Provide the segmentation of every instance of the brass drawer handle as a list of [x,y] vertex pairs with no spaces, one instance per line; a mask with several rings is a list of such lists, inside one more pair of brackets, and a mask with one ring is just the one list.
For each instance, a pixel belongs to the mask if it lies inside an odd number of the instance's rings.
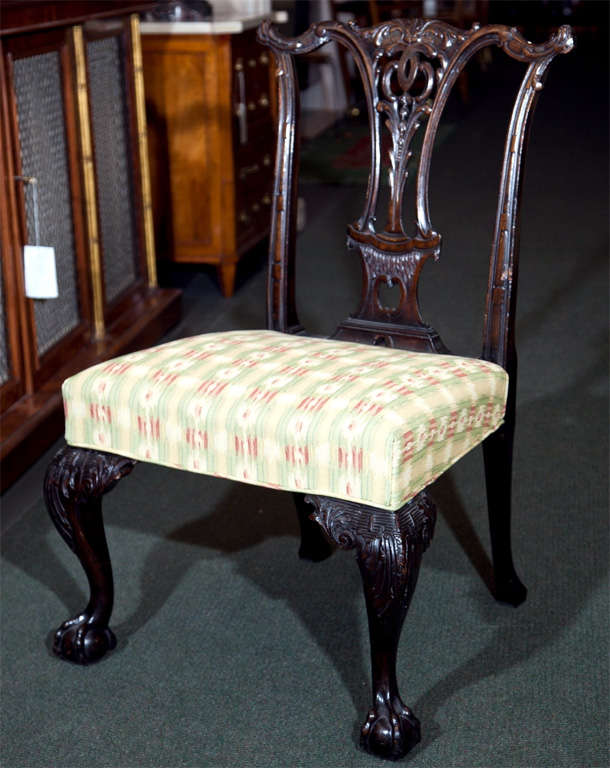
[[245,179],[247,176],[258,172],[260,169],[259,165],[255,163],[254,165],[246,166],[240,169],[239,174],[240,179]]
[[265,94],[261,95],[258,102],[261,107],[268,107],[269,105],[269,100],[268,95]]
[[263,165],[265,166],[269,166],[271,162],[271,158],[269,154],[265,154],[263,158]]
[[262,52],[259,58],[259,62],[263,65],[267,65],[269,62],[269,57],[266,52]]
[[269,194],[265,194],[262,198],[262,203],[265,205],[270,205],[271,203],[271,198]]
[[256,104],[253,102],[249,102],[247,106],[248,110],[250,111],[254,111],[256,108]]
[[235,71],[239,72],[243,70],[244,66],[243,65],[243,60],[240,58],[238,58],[235,63],[234,66]]
[[250,216],[246,213],[242,211],[239,215],[239,219],[240,223],[246,223],[250,220]]
[[246,87],[245,82],[245,76],[243,70],[243,65],[239,69],[238,66],[242,60],[238,60],[235,65],[236,73],[236,89],[237,101],[234,105],[234,111],[238,119],[239,139],[241,145],[246,144],[248,140],[248,131],[246,111],[245,96]]
[[258,203],[254,203],[252,206],[252,211],[256,213],[256,212],[260,211],[260,206]]
[[256,59],[252,58],[251,57],[248,61],[248,66],[252,68],[256,67]]

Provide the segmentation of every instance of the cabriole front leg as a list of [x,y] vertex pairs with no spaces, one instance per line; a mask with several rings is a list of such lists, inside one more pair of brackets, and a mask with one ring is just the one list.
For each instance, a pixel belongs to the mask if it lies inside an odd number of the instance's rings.
[[84,610],[61,625],[55,633],[53,651],[62,658],[81,664],[96,662],[116,645],[116,638],[108,626],[113,604],[113,579],[110,559],[103,525],[101,496],[113,488],[120,479],[131,471],[136,462],[127,458],[97,451],[66,446],[57,453],[48,468],[44,483],[44,496],[50,516],[60,534],[78,558],[87,576],[90,589],[90,598]]
[[307,501],[315,506],[314,517],[332,541],[344,549],[355,548],[362,577],[368,614],[372,668],[373,702],[361,731],[361,744],[369,752],[388,759],[398,760],[420,741],[420,724],[414,714],[402,701],[396,679],[397,650],[402,627],[416,584],[422,556],[432,537],[436,516],[435,506],[430,498],[423,492],[398,511],[392,512],[329,498],[308,496]]

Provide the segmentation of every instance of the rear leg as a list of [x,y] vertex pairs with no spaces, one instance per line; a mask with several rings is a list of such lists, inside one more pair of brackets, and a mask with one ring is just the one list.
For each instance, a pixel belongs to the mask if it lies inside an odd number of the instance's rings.
[[306,503],[304,495],[299,493],[293,493],[295,503],[301,532],[301,541],[299,551],[299,558],[318,562],[328,558],[334,551],[334,547],[329,541],[318,524],[311,516],[313,511],[311,505]]
[[526,600],[527,590],[517,575],[513,561],[511,539],[511,496],[514,419],[514,410],[508,406],[505,423],[495,432],[484,440],[483,445],[488,507],[495,590],[495,599],[517,606]]

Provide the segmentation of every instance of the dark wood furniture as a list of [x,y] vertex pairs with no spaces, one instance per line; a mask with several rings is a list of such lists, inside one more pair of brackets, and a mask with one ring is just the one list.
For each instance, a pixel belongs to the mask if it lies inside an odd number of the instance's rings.
[[[179,291],[158,289],[151,214],[138,12],[150,3],[100,2],[34,3],[9,1],[2,4],[0,48],[0,170],[2,190],[0,197],[0,452],[3,488],[9,486],[60,434],[64,426],[60,384],[69,375],[100,360],[155,341],[179,318]],[[41,244],[55,246],[59,286],[58,299],[34,300],[24,296],[23,245],[35,242],[32,176],[37,180]]]
[[[422,18],[424,14],[424,0],[369,0],[365,3],[361,0],[330,0],[330,8],[333,19],[337,20],[350,14],[359,26],[375,26],[385,21],[398,18]],[[488,0],[476,0],[468,2],[461,0],[437,0],[434,14],[435,18],[464,29],[476,22],[486,24],[488,16]],[[362,86],[356,73],[354,82],[356,86],[355,91],[347,62],[348,53],[344,46],[339,46],[339,56],[342,78],[348,105],[348,111],[358,114],[360,99],[362,95]],[[467,71],[463,70],[456,84],[463,102],[469,103]],[[350,110],[350,105],[355,102],[354,106]]]
[[[249,29],[233,34],[214,33],[214,22],[164,25],[156,23],[145,24],[142,40],[154,208],[158,249],[161,256],[172,261],[216,265],[222,294],[228,297],[233,294],[237,261],[268,234],[269,226],[274,148],[269,53],[256,40],[256,29]],[[156,32],[167,27],[178,32]],[[200,28],[211,29],[209,33],[196,32]]]
[[[417,282],[424,261],[439,254],[441,237],[432,227],[428,203],[428,174],[435,133],[450,90],[470,57],[484,46],[495,45],[527,66],[508,126],[487,292],[482,358],[497,363],[508,372],[510,381],[505,423],[484,442],[496,599],[519,606],[527,592],[516,574],[511,556],[510,529],[511,458],[515,415],[516,358],[514,330],[518,259],[518,220],[522,164],[529,118],[552,58],[572,49],[571,30],[564,26],[543,45],[531,45],[514,29],[496,25],[462,31],[441,22],[392,21],[366,30],[336,22],[316,24],[297,39],[284,39],[265,23],[258,34],[276,56],[279,88],[279,129],[273,202],[268,287],[268,328],[288,334],[302,333],[294,300],[294,271],[298,101],[293,56],[315,50],[333,39],[350,49],[364,82],[371,130],[371,171],[362,215],[348,227],[348,244],[359,256],[363,273],[362,302],[356,313],[338,326],[334,338],[442,354],[447,351],[437,332],[421,319],[417,301]],[[420,739],[419,721],[399,696],[396,678],[396,658],[400,631],[416,582],[421,558],[432,537],[436,507],[425,490],[394,512],[328,497],[295,495],[303,535],[300,556],[318,560],[330,554],[329,542],[344,549],[355,549],[363,580],[370,632],[374,701],[360,733],[363,747],[390,760],[400,758]],[[116,643],[108,625],[112,604],[112,573],[101,519],[101,496],[132,470],[135,461],[112,454],[68,446],[50,464],[45,483],[45,496],[54,523],[85,568],[91,587],[91,599],[84,611],[58,628],[54,649],[60,656],[81,663],[94,662]],[[413,134],[427,120],[416,178],[416,208],[414,229],[409,232],[403,222],[402,197]],[[387,129],[391,136],[388,217],[376,209],[381,173],[381,134]],[[379,291],[390,284],[398,285],[400,294],[396,307],[384,307]]]

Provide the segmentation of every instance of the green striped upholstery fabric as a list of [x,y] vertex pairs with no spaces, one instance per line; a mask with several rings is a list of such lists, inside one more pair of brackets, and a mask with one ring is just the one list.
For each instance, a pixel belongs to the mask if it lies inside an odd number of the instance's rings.
[[140,460],[275,488],[331,496],[392,510],[404,504],[503,423],[508,377],[500,366],[475,359],[410,352],[353,343],[289,335],[271,331],[213,333],[187,338],[101,363],[66,380],[63,386],[67,441],[70,445],[107,451]]

